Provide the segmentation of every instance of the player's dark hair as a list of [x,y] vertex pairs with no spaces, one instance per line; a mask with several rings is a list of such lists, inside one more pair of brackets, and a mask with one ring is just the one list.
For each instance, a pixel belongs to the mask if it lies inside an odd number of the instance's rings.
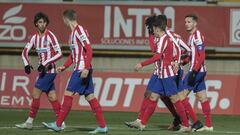
[[34,24],[36,27],[36,23],[41,19],[43,19],[45,23],[46,21],[47,25],[49,24],[49,20],[47,15],[41,12],[39,12],[35,14],[34,19]]
[[191,19],[197,22],[198,22],[198,17],[194,14],[188,14],[184,17],[187,18],[188,17],[193,18]]
[[75,11],[71,9],[68,9],[63,12],[63,16],[71,21],[73,21],[77,20],[77,15]]
[[153,24],[153,26],[158,27],[162,30],[165,31],[167,26],[167,17],[164,15],[157,15],[159,16],[155,17]]

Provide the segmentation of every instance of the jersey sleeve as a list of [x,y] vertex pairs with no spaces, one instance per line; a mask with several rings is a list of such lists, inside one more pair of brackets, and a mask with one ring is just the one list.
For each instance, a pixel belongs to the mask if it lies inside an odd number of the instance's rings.
[[33,48],[34,44],[34,42],[35,36],[33,36],[30,41],[30,42],[27,43],[22,52],[22,58],[24,65],[25,66],[30,65],[29,59],[28,56],[29,51]]
[[53,63],[60,59],[62,56],[62,54],[60,46],[56,37],[53,33],[49,31],[47,38],[50,43],[50,44],[52,47],[55,53],[55,55],[49,59],[48,59],[42,63],[44,67],[45,66],[49,64]]
[[191,52],[191,50],[190,46],[185,43],[182,39],[183,38],[179,38],[179,45],[186,50],[186,51]]
[[204,38],[200,32],[198,31],[197,30],[195,37],[194,35],[194,40],[193,38],[195,45],[196,45],[194,50],[196,51],[195,53],[195,57],[196,61],[194,63],[193,69],[196,71],[198,71],[203,63],[204,63],[205,57],[205,51]]
[[181,50],[179,46],[173,43],[172,42],[173,46],[173,61],[178,62],[176,63],[180,63],[181,57]]
[[152,52],[156,52],[157,48],[157,47],[154,41],[154,36],[153,35],[149,35],[149,45],[151,49]]
[[81,47],[82,45],[83,50],[83,54],[85,66],[85,69],[90,69],[91,67],[92,55],[93,51],[92,53],[92,48],[89,40],[89,36],[87,31],[83,29],[84,28],[80,26],[79,30],[78,28],[77,31],[76,36],[78,42],[79,40],[78,44],[80,44]]
[[165,49],[166,48],[169,41],[170,40],[166,40],[162,42],[160,42],[162,41],[158,42],[157,47],[156,54],[152,57],[149,59],[142,62],[141,63],[142,66],[146,66],[153,63],[158,60],[160,60],[161,57]]

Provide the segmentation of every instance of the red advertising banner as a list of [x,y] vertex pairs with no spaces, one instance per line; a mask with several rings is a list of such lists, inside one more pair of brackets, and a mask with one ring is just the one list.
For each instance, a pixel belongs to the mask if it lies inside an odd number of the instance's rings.
[[[94,78],[93,78],[95,89],[95,95],[98,99],[104,111],[115,111],[138,112],[141,104],[146,87],[150,77],[151,73],[125,73],[103,72],[94,72]],[[208,75],[206,79],[206,83],[208,95],[213,114],[217,114],[240,115],[240,107],[239,109],[238,99],[240,99],[240,91],[238,90],[240,83],[240,76],[236,75]],[[5,70],[1,69],[0,72],[0,108],[28,108],[32,100],[31,97],[31,92],[34,86],[34,83],[37,78],[37,74],[38,73],[34,72],[30,75],[26,75],[22,70]],[[62,101],[63,93],[67,85],[68,80],[71,74],[69,71],[64,73],[58,74],[57,78],[55,81],[55,85],[59,99]],[[80,97],[76,95],[73,102],[73,110],[90,110],[89,104],[85,101],[84,97]],[[202,113],[200,103],[196,99],[192,92],[189,96],[191,104],[196,112]],[[51,105],[49,103],[45,94],[43,94],[41,98],[41,108],[51,109]],[[161,101],[159,101],[156,111],[159,112],[168,112],[165,107]]]
[[120,4],[122,5],[112,4],[105,5],[101,4],[97,5],[89,4],[51,4],[47,3],[43,4],[35,3],[20,3],[16,4],[12,3],[0,3],[0,43],[26,43],[36,31],[33,22],[34,15],[38,12],[41,11],[47,14],[50,20],[49,29],[55,33],[60,43],[66,44],[68,40],[69,31],[64,24],[62,20],[62,14],[65,9],[73,9],[77,11],[79,23],[88,29],[91,36],[90,41],[95,45],[147,45],[148,43],[147,37],[149,36],[144,24],[145,19],[152,14],[165,14],[169,21],[169,28],[183,36],[186,41],[188,35],[186,31],[185,32],[184,19],[185,15],[189,13],[195,13],[199,18],[199,28],[205,36],[207,46],[212,47],[234,47],[240,43],[240,32],[239,28],[240,22],[240,7],[214,6],[177,6],[151,5],[151,3],[147,5],[137,5],[137,1],[135,5]]

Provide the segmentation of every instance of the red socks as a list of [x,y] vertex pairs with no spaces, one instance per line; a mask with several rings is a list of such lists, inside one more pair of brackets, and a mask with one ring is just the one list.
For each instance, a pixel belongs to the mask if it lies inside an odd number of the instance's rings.
[[201,102],[202,108],[202,110],[206,120],[205,119],[205,124],[207,127],[211,127],[212,126],[211,117],[211,110],[209,101],[208,100],[206,101],[202,103]]
[[165,96],[162,96],[160,97],[163,102],[171,113],[175,118],[179,117],[174,106],[169,97]]
[[148,99],[146,98],[144,98],[142,102],[140,111],[138,115],[138,119],[142,120],[143,117],[147,107]]
[[189,127],[189,125],[186,113],[183,105],[181,101],[176,101],[178,102],[174,103],[174,105],[176,108],[176,110],[180,116],[182,120],[182,125],[186,127]]
[[58,100],[54,100],[56,101],[50,101],[51,104],[54,111],[56,115],[56,117],[58,117],[61,107],[60,102],[59,104]]
[[32,103],[30,108],[29,117],[34,118],[35,118],[39,108],[40,104],[40,99],[33,99]]
[[145,101],[147,105],[146,104],[146,108],[145,111],[141,120],[141,123],[144,125],[146,125],[149,119],[155,110],[157,103],[156,101],[153,101],[149,99],[145,99],[147,100]]
[[193,109],[189,102],[189,98],[187,96],[183,101],[182,99],[182,103],[186,111],[190,116],[192,119],[194,123],[196,123],[198,119],[197,116],[193,110]]
[[91,100],[90,99],[89,103],[91,107],[92,111],[94,114],[96,118],[97,122],[99,126],[99,127],[104,128],[106,126],[102,110],[100,105],[97,99],[95,98]]
[[69,96],[64,96],[64,101],[61,109],[57,119],[56,121],[56,125],[59,127],[61,127],[62,123],[65,119],[70,111],[71,110],[73,97]]

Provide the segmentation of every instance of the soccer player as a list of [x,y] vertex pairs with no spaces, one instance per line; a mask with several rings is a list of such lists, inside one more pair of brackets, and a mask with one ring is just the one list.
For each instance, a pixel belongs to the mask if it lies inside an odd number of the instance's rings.
[[183,64],[181,61],[181,56],[186,57],[180,53],[182,53],[181,48],[183,48],[186,50],[182,51],[190,52],[191,50],[188,45],[186,45],[179,35],[168,30],[166,30],[167,35],[170,37],[173,42],[175,52],[174,63],[173,61],[175,67],[179,67],[180,66],[179,70],[175,70],[179,73],[178,74],[176,78],[176,80],[178,87],[178,94],[180,98],[180,99],[184,105],[185,108],[187,113],[190,117],[193,122],[192,129],[192,131],[194,131],[198,130],[203,127],[203,125],[198,119],[196,114],[191,106],[189,102],[189,98],[185,96],[183,80],[182,79],[184,71],[183,68]]
[[52,123],[43,123],[44,126],[58,132],[62,130],[60,127],[62,123],[67,116],[71,109],[72,105],[73,96],[76,92],[80,95],[84,95],[86,100],[88,101],[95,116],[99,126],[93,131],[88,132],[91,133],[107,133],[108,129],[106,125],[101,107],[98,101],[93,94],[94,92],[92,76],[92,68],[91,64],[92,58],[92,50],[87,31],[82,26],[78,24],[77,19],[77,13],[73,10],[65,10],[63,13],[63,20],[67,27],[69,27],[72,31],[69,41],[71,52],[64,65],[60,67],[58,67],[58,71],[63,71],[67,68],[74,62],[74,71],[69,82],[66,90],[64,94],[64,101],[62,105],[60,113],[56,121]]
[[54,62],[55,62],[62,57],[61,49],[58,42],[56,37],[51,31],[46,28],[49,23],[49,21],[48,16],[41,12],[40,12],[35,15],[34,20],[34,24],[37,29],[37,33],[32,36],[31,40],[27,44],[23,50],[22,55],[23,62],[25,66],[25,72],[26,74],[30,74],[33,69],[29,61],[28,56],[29,51],[33,48],[35,49],[38,54],[39,58],[39,63],[38,68],[39,76],[35,84],[35,87],[32,92],[32,101],[28,118],[24,123],[20,124],[16,124],[16,127],[23,129],[32,129],[33,125],[33,121],[35,118],[39,109],[40,103],[40,98],[42,93],[46,93],[56,115],[57,116],[59,115],[60,107],[60,103],[58,102],[55,90],[54,80],[56,76],[56,67]]
[[[166,106],[171,113],[173,115],[174,119],[173,123],[168,127],[168,130],[179,130],[179,124],[181,124],[181,120],[179,115],[177,113],[174,106],[171,101],[169,97],[161,95],[160,98]],[[149,36],[149,44],[152,52],[156,54],[157,46],[154,41],[158,39],[154,37],[153,28],[153,23],[155,20],[157,16],[155,15],[152,16],[148,17],[145,22],[145,24],[148,30]],[[139,114],[136,120],[131,122],[125,122],[125,125],[129,126],[127,127],[132,127],[137,128],[136,126],[139,121],[141,121],[141,120],[146,109],[146,106],[147,100],[149,97],[151,93],[152,92],[147,90],[144,94],[144,98],[141,105],[141,110],[140,108]]]
[[191,130],[187,118],[185,111],[184,105],[182,103],[179,99],[177,86],[175,80],[176,73],[174,73],[172,64],[171,63],[173,59],[173,47],[172,43],[167,35],[165,31],[167,23],[164,21],[164,17],[160,15],[159,14],[153,24],[154,37],[155,35],[157,41],[156,43],[157,47],[155,55],[151,58],[145,61],[138,63],[135,67],[135,71],[137,71],[146,66],[150,64],[155,63],[155,69],[153,74],[149,81],[147,88],[147,90],[151,92],[150,96],[146,100],[146,107],[143,115],[141,120],[138,123],[137,128],[140,130],[144,130],[145,127],[149,118],[150,118],[153,113],[155,109],[160,95],[168,96],[171,100],[175,107],[182,120],[182,125],[179,131],[182,132],[187,132]]
[[204,79],[206,75],[206,67],[204,63],[205,57],[205,46],[204,37],[197,27],[198,22],[198,18],[195,14],[190,14],[185,16],[185,26],[187,31],[190,35],[188,41],[189,46],[191,46],[191,58],[189,71],[185,78],[184,79],[184,86],[186,90],[185,91],[186,95],[192,90],[195,92],[198,99],[201,102],[202,108],[203,113],[205,117],[205,125],[204,127],[197,130],[195,131],[201,131],[205,130],[206,131],[213,131],[212,123],[211,118],[211,111],[210,104],[208,100],[206,91],[206,87]]

